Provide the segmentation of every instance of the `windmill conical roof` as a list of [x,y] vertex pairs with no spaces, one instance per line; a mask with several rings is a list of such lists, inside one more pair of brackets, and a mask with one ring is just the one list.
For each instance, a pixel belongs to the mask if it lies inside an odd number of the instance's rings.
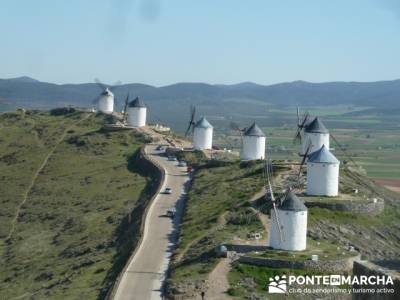
[[131,107],[146,107],[146,106],[142,100],[138,97],[137,97],[132,101],[130,102],[128,106]]
[[320,149],[312,153],[308,156],[308,162],[317,163],[325,163],[338,164],[340,163],[338,159],[323,145]]
[[305,127],[305,132],[320,133],[329,133],[328,129],[325,126],[322,122],[317,116],[316,118]]
[[108,96],[106,95],[110,96],[113,96],[113,93],[109,90],[111,89],[107,88],[100,94],[103,96]]
[[295,211],[307,211],[307,207],[304,204],[296,195],[291,189],[286,195],[286,196],[281,203],[282,204],[278,207],[280,210]]
[[257,126],[255,122],[244,132],[245,137],[246,136],[254,136],[265,137],[265,135],[261,129]]
[[195,128],[213,128],[213,127],[208,121],[205,117],[203,117],[195,124]]

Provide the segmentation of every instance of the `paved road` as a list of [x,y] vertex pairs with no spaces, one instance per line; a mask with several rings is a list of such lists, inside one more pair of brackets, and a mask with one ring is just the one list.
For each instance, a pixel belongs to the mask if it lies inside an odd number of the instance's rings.
[[[145,149],[152,159],[159,163],[166,171],[165,179],[162,190],[166,187],[171,187],[173,191],[170,195],[160,193],[154,200],[148,212],[145,223],[144,236],[143,242],[122,277],[117,289],[114,299],[119,300],[134,300],[161,299],[161,288],[168,266],[171,254],[178,237],[177,230],[181,220],[182,216],[184,196],[183,192],[185,184],[189,179],[186,173],[186,168],[178,167],[176,162],[167,161],[167,157],[159,156],[160,152],[155,150],[156,145],[147,145]],[[173,220],[165,216],[166,210],[172,206],[176,207],[177,212]]]

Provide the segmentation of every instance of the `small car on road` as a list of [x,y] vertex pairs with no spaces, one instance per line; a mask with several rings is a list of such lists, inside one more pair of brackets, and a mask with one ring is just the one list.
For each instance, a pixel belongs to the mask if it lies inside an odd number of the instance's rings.
[[171,187],[167,187],[166,189],[165,187],[164,194],[172,194],[172,188]]
[[166,215],[171,218],[173,218],[175,216],[176,210],[173,206],[171,209],[170,207],[167,211]]
[[181,167],[187,167],[187,163],[184,161],[179,161],[178,166]]
[[177,161],[177,158],[174,156],[168,156],[168,161]]

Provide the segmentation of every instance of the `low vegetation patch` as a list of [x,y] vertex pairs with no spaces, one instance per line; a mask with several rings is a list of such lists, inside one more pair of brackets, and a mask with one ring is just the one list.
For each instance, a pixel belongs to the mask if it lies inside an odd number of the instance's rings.
[[250,256],[272,259],[290,261],[304,261],[311,260],[311,255],[318,255],[318,259],[324,261],[338,260],[355,256],[358,253],[354,251],[349,251],[349,247],[344,247],[332,241],[325,240],[321,240],[317,241],[309,238],[307,240],[307,249],[302,251],[290,251],[270,249],[266,251],[257,253],[251,253]]
[[[237,298],[234,299],[257,299],[267,297],[270,299],[283,299],[281,294],[269,294],[268,289],[269,279],[275,276],[290,275],[300,276],[315,275],[330,275],[327,274],[312,272],[306,270],[296,269],[274,268],[269,268],[271,267],[249,265],[236,262],[228,275],[228,279],[231,286],[227,293],[229,295]],[[284,299],[304,299],[305,295],[294,294],[285,295]],[[308,286],[300,286],[304,288]]]
[[188,195],[188,200],[181,233],[180,242],[174,258],[171,277],[169,282],[170,286],[178,286],[194,280],[203,280],[213,268],[218,260],[215,256],[214,250],[219,244],[242,240],[243,244],[248,238],[248,232],[260,232],[264,229],[249,201],[253,195],[260,191],[262,187],[262,172],[263,164],[259,162],[237,162],[226,162],[218,166],[212,162],[200,166],[194,177],[193,185]]

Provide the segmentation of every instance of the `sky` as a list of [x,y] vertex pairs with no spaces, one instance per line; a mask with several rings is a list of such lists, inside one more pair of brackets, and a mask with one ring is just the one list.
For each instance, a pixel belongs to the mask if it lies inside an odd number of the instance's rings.
[[44,81],[58,83],[75,83],[92,82],[96,77],[109,84],[118,81],[125,83],[139,82],[159,86],[180,82],[199,82],[229,84],[249,81],[264,84],[302,80],[314,82],[339,81],[367,81],[390,80],[400,78],[400,1],[394,0],[217,0],[0,0],[0,79],[26,75]]

